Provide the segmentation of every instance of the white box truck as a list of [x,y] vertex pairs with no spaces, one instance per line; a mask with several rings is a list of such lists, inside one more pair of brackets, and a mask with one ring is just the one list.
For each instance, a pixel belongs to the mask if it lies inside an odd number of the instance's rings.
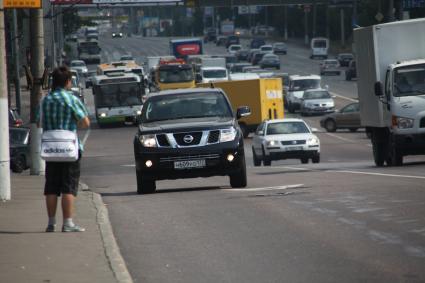
[[374,161],[377,166],[383,166],[385,163],[390,166],[402,166],[404,156],[425,154],[425,19],[418,19],[382,24],[363,28],[359,28],[354,31],[354,37],[356,48],[358,83],[358,94],[360,106],[361,123],[371,135]]

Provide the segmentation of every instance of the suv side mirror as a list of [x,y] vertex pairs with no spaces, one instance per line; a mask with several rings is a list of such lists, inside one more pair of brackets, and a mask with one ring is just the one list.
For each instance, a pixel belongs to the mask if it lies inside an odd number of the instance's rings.
[[377,81],[379,82],[375,82],[374,87],[375,95],[379,97],[382,96],[383,96],[383,88],[381,82]]
[[251,111],[249,107],[247,106],[241,106],[237,108],[237,114],[236,112],[237,119],[251,115]]

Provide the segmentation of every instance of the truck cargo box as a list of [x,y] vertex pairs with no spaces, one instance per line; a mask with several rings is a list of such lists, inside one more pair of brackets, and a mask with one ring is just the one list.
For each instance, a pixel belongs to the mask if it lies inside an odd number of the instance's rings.
[[[279,78],[266,78],[262,79],[245,80],[233,81],[228,81],[212,83],[213,87],[220,88],[226,93],[232,105],[234,112],[240,106],[250,106],[252,115],[240,119],[239,123],[248,132],[253,132],[262,121],[266,119],[282,119],[284,116],[283,97],[282,90],[282,80]],[[205,83],[203,84],[198,84],[197,87],[211,87],[211,83]]]
[[384,105],[374,93],[374,84],[378,81],[385,85],[386,72],[389,65],[400,62],[417,59],[425,58],[425,19],[418,19],[416,20],[402,21],[355,29],[354,33],[354,37],[356,48],[357,72],[358,80],[358,93],[360,106],[361,122],[363,126],[376,127],[386,127],[390,126],[391,120],[390,114],[385,104]]

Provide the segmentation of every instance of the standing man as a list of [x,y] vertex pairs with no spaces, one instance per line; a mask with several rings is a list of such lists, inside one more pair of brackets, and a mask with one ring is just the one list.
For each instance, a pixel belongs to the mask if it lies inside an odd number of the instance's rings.
[[[41,122],[43,130],[58,130],[56,129],[68,130],[76,132],[77,128],[88,128],[90,124],[87,110],[83,103],[68,90],[71,88],[72,74],[66,66],[62,66],[55,69],[52,73],[52,87],[50,92],[42,101],[40,112],[41,112]],[[46,198],[46,202],[48,217],[48,225],[45,232],[54,232],[56,225],[56,212],[58,197],[62,195],[61,204],[62,206],[63,220],[62,232],[83,232],[85,229],[75,224],[72,219],[74,208],[74,201],[78,191],[80,172],[80,163],[83,146],[80,142],[79,159],[74,162],[46,162],[45,183],[44,194]]]

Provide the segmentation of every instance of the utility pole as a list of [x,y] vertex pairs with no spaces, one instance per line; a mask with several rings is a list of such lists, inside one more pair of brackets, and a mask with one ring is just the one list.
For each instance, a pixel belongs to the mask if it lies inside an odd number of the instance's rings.
[[10,158],[9,151],[8,108],[7,80],[6,54],[5,37],[4,14],[4,4],[3,0],[0,0],[0,137],[1,135],[0,142],[0,200],[5,201],[11,199],[10,174]]
[[31,9],[30,12],[31,54],[31,72],[34,79],[34,84],[31,91],[30,110],[30,120],[31,142],[30,146],[31,156],[31,162],[30,175],[43,175],[45,170],[45,165],[40,156],[40,151],[41,135],[42,129],[37,126],[37,113],[42,96],[42,78],[44,70],[44,41],[43,18],[43,9]]
[[284,38],[286,42],[288,39],[288,7],[286,4],[284,7]]
[[344,27],[345,17],[344,9],[342,6],[340,9],[340,22],[341,28],[340,26],[341,34],[341,46],[344,47],[345,47],[345,25]]
[[308,17],[309,8],[306,7],[306,5],[304,5],[304,29],[305,35],[304,42],[307,46],[309,43],[309,38]]
[[313,5],[313,16],[312,33],[312,37],[315,37],[317,32],[317,2],[318,1],[314,0]]
[[388,22],[393,22],[395,20],[394,15],[394,0],[388,0]]
[[13,34],[12,32],[13,40],[13,46],[14,68],[14,73],[15,81],[14,79],[16,105],[18,113],[21,114],[21,90],[19,66],[20,66],[19,45],[18,25],[17,22],[17,10],[13,8]]

